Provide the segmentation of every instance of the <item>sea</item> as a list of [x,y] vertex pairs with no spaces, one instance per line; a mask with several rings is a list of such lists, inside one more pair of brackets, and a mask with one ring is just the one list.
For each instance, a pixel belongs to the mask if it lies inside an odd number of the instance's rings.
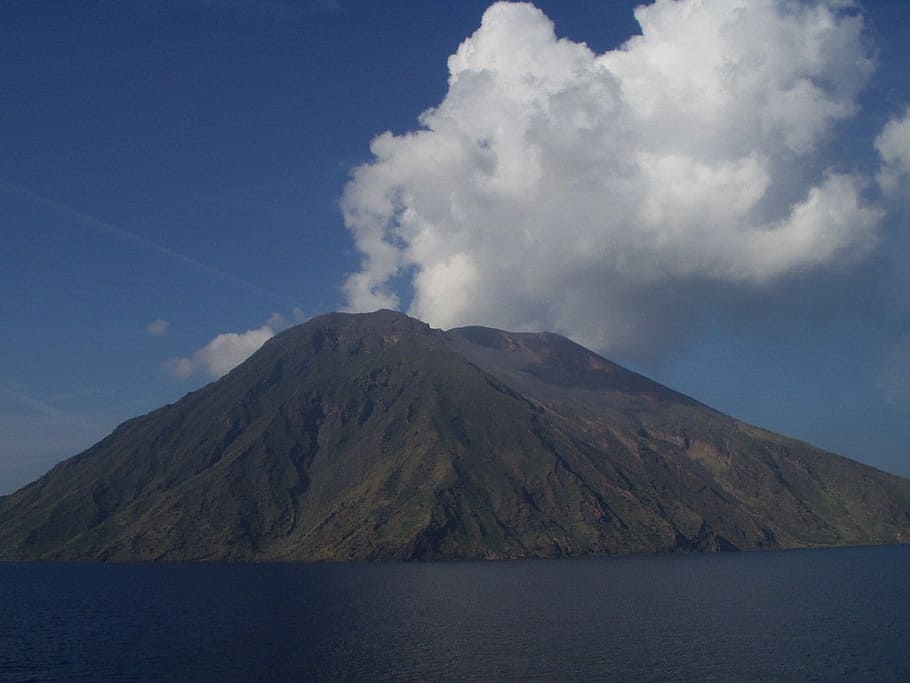
[[910,681],[910,545],[817,550],[480,562],[308,564],[289,563],[110,564],[0,563],[0,681],[301,681],[335,680],[600,681]]

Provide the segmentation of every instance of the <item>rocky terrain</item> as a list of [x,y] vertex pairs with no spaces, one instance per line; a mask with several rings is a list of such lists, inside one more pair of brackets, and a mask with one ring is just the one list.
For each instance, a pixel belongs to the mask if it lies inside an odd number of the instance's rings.
[[228,375],[177,402],[120,425],[109,437],[12,495],[0,499],[0,559],[109,560],[340,560],[551,557],[595,554],[750,549],[904,542],[910,539],[910,481],[742,423],[615,364],[556,334],[521,334],[476,327],[441,332],[400,313],[381,311],[370,314],[329,314],[279,334]]

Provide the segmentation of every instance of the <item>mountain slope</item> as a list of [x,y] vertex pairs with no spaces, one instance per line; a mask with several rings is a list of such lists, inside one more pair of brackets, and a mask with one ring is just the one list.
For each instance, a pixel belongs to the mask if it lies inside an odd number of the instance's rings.
[[147,560],[258,559],[305,560],[517,557],[685,550],[745,549],[905,541],[910,535],[910,482],[741,423],[612,363],[555,334],[511,334],[477,327],[441,332],[396,312],[380,311],[372,314],[323,316],[279,335],[227,376],[173,404],[123,424],[99,444],[61,464],[34,483],[0,501],[0,558]]

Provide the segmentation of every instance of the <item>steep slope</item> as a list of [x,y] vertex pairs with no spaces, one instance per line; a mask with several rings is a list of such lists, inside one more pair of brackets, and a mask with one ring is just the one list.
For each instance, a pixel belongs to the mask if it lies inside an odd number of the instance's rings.
[[617,365],[556,334],[515,334],[475,327],[453,330],[447,333],[464,356],[525,395],[537,398],[553,422],[599,451],[601,444],[617,438],[624,446],[622,454],[610,458],[633,488],[636,499],[659,506],[663,520],[676,530],[680,546],[701,548],[707,535],[710,545],[741,548],[776,547],[907,541],[910,516],[910,482],[797,441],[745,424]]
[[359,315],[331,314],[280,334],[223,379],[150,414],[124,423],[103,441],[0,502],[0,559],[267,559],[306,560],[392,558],[516,557],[681,550],[708,550],[903,541],[910,536],[910,482],[741,423],[614,364],[555,334],[515,334],[482,328],[464,328],[444,333],[396,312]]

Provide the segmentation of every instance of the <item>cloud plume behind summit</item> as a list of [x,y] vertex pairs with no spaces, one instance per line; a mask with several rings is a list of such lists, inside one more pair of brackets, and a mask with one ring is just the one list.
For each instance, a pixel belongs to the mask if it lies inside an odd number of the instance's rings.
[[360,271],[348,275],[343,288],[350,310],[400,307],[440,328],[475,322],[513,329],[555,329],[622,358],[660,353],[690,333],[701,313],[721,314],[732,301],[779,295],[794,278],[813,278],[861,262],[878,243],[885,215],[875,199],[873,180],[830,159],[829,147],[839,125],[858,113],[858,95],[876,67],[858,14],[840,2],[787,4],[775,0],[659,1],[635,11],[642,31],[617,49],[598,55],[584,44],[556,36],[553,23],[531,4],[496,3],[485,12],[481,25],[449,59],[449,89],[441,104],[422,113],[418,129],[402,135],[382,134],[371,141],[372,161],[355,169],[341,201],[346,223],[362,257]]

